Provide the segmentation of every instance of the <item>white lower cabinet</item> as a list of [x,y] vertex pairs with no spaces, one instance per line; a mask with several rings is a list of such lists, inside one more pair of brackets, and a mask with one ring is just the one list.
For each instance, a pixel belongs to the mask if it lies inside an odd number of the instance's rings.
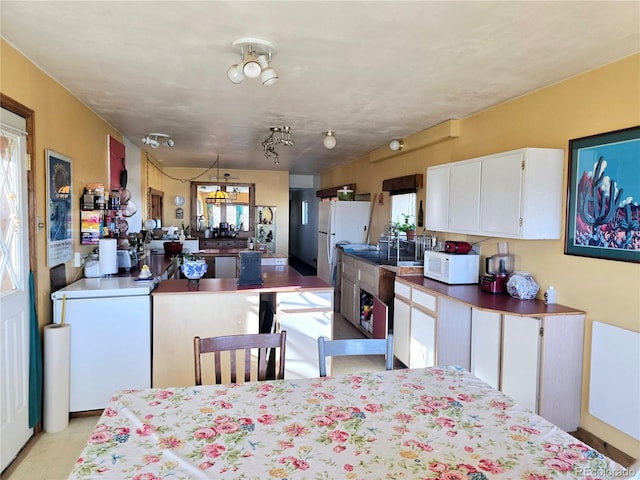
[[436,341],[435,337],[436,325],[436,320],[435,316],[429,314],[416,307],[411,307],[410,330],[410,368],[417,368],[431,366],[435,366],[435,347]]
[[358,318],[356,314],[356,284],[350,279],[343,277],[341,286],[340,309],[341,314],[350,322],[354,325],[358,325]]
[[471,349],[471,373],[500,390],[511,398],[568,432],[575,431],[579,424],[580,416],[583,343],[585,314],[546,315],[541,317],[512,315],[505,312],[489,311],[472,308]]
[[502,370],[501,391],[534,412],[538,412],[538,389],[539,367],[540,335],[541,319],[532,317],[519,317],[508,315],[503,315],[503,322],[502,341],[503,345],[502,356]]
[[471,315],[470,308],[458,302],[411,287],[396,281],[395,286],[394,311],[394,355],[404,364],[410,368],[419,368],[437,365],[456,365],[468,369],[470,362],[470,333]]
[[472,308],[472,315],[471,338],[471,373],[495,388],[499,390],[500,384],[501,342],[501,314],[497,312],[491,312]]
[[410,365],[410,348],[411,338],[410,334],[411,330],[410,324],[411,312],[411,306],[407,301],[400,299],[397,295],[394,299],[394,324],[393,328],[394,342],[394,356],[406,366]]
[[[285,355],[285,378],[289,379],[312,378],[319,376],[319,364],[317,342],[319,335],[333,339],[333,292],[329,290],[323,291],[313,291],[282,293],[277,293],[277,331],[287,330],[287,345]],[[327,368],[331,373],[331,363],[328,359]]]

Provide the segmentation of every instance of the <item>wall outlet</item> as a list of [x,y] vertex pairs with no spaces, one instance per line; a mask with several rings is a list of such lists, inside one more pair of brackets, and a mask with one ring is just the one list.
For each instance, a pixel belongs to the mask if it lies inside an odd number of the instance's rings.
[[74,267],[80,267],[84,265],[84,262],[85,260],[81,253],[82,252],[74,252]]

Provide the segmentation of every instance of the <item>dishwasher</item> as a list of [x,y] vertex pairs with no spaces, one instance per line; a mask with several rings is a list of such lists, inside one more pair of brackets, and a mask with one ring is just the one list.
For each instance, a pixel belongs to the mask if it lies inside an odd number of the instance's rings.
[[159,284],[159,277],[148,280],[137,280],[132,277],[103,277],[99,278],[84,278],[52,293],[54,323],[62,323],[64,313],[64,323],[70,326],[70,412],[104,409],[116,390],[149,388],[151,384],[151,345],[152,339],[151,292]]

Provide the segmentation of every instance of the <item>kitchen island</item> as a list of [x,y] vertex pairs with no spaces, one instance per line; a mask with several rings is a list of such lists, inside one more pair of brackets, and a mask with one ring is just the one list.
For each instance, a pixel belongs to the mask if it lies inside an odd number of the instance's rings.
[[[171,386],[188,386],[194,384],[193,338],[248,333],[258,333],[265,330],[265,323],[274,314],[274,331],[287,330],[286,378],[316,377],[318,373],[317,336],[332,337],[333,315],[333,287],[316,277],[301,275],[288,266],[263,266],[261,270],[263,285],[255,286],[238,286],[236,278],[204,278],[200,280],[198,290],[190,290],[188,280],[164,280],[153,293],[153,333],[152,386],[161,388]],[[209,382],[208,375],[212,373],[204,371],[203,375],[205,383]]]

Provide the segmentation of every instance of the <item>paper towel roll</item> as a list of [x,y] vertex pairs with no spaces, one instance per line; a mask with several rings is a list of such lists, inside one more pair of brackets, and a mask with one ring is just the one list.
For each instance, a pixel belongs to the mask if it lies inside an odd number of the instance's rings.
[[44,326],[43,375],[44,382],[43,389],[43,427],[45,432],[58,432],[66,429],[69,423],[70,383],[70,326],[66,324],[52,324]]
[[101,276],[109,274],[113,274],[118,272],[117,261],[117,240],[110,238],[108,239],[99,239],[99,269]]

